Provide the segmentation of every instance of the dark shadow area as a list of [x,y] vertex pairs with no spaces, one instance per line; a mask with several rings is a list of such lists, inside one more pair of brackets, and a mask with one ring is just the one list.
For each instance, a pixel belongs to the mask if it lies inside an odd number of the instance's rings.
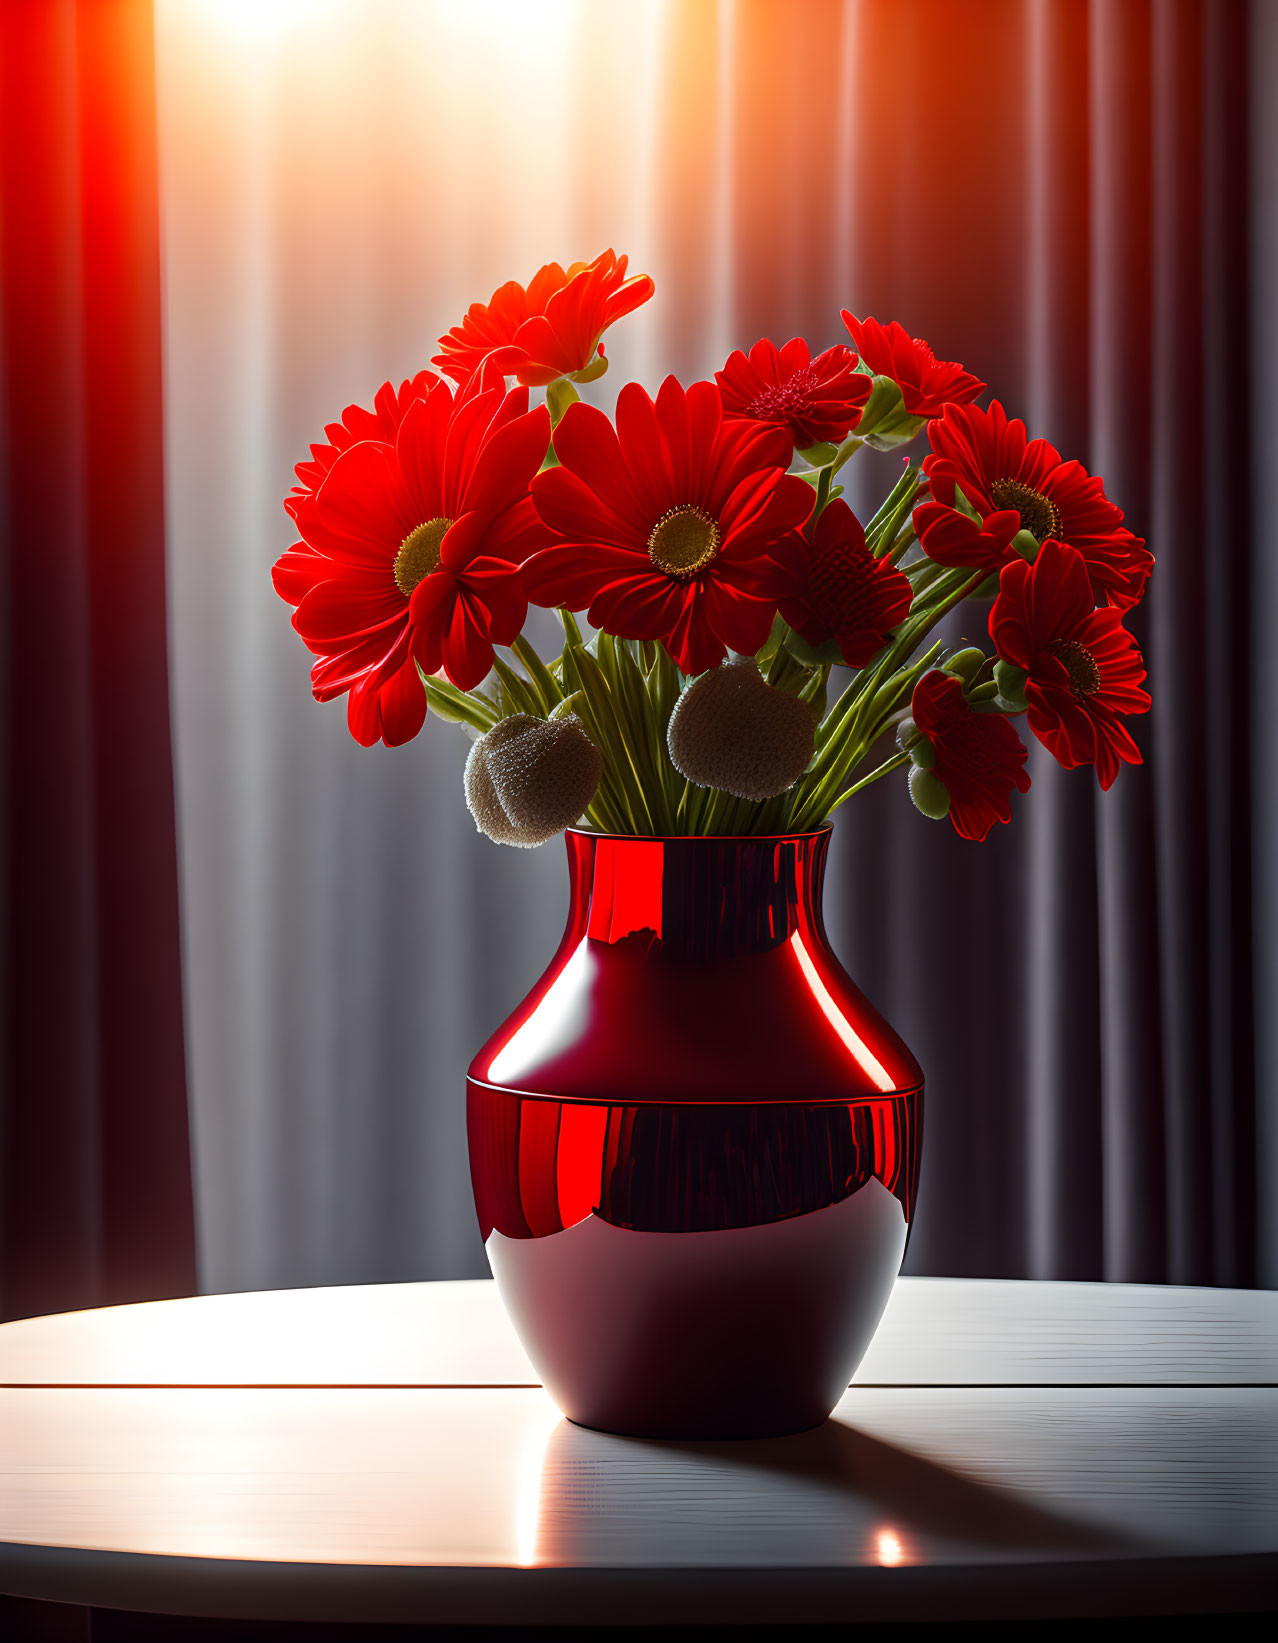
[[[745,1637],[752,1643],[773,1643],[799,1632],[813,1642],[848,1638],[848,1625],[782,1626],[536,1626],[524,1627],[319,1624],[192,1619],[30,1602],[0,1596],[0,1637],[7,1643],[194,1643],[353,1643],[381,1639],[396,1643],[549,1643],[566,1636],[580,1643],[612,1636],[626,1643],[674,1643],[691,1636]],[[1024,1636],[1032,1623],[1034,1639],[1054,1643],[1077,1637],[1084,1620],[1024,1621],[856,1625],[855,1636],[866,1643],[900,1643],[919,1637],[945,1637],[959,1643],[1000,1643]],[[1121,1622],[1127,1643],[1184,1643],[1214,1635],[1225,1625],[1232,1641],[1272,1636],[1273,1614],[1237,1613],[1126,1618]]]
[[[554,1542],[565,1530],[563,1501],[581,1500],[581,1511],[593,1520],[612,1507],[622,1513],[635,1486],[635,1468],[650,1472],[649,1487],[657,1489],[673,1455],[683,1455],[775,1476],[780,1475],[844,1495],[850,1504],[898,1524],[905,1533],[1007,1552],[1102,1556],[1149,1555],[1153,1545],[1137,1536],[1096,1528],[964,1475],[831,1419],[811,1431],[783,1438],[708,1443],[609,1437],[601,1447],[600,1435],[566,1421],[552,1433],[547,1449],[542,1481],[558,1473],[558,1510],[551,1543],[539,1532],[538,1555],[554,1561],[559,1548]],[[610,1501],[607,1480],[609,1461],[620,1458],[614,1445],[625,1444],[625,1480],[618,1483],[618,1499]],[[583,1474],[584,1489],[571,1487],[574,1470]],[[643,1455],[651,1455],[650,1467],[643,1467]]]

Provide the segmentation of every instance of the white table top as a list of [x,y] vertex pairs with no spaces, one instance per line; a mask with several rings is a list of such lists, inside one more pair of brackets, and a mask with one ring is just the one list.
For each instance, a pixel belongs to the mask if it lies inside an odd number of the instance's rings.
[[735,1443],[654,1443],[593,1433],[564,1423],[540,1388],[488,1282],[384,1286],[212,1297],[29,1320],[0,1326],[0,1592],[124,1608],[266,1618],[550,1623],[624,1617],[632,1621],[818,1620],[1265,1608],[1278,1601],[1278,1295],[1256,1292],[902,1279],[856,1380],[827,1426],[796,1438]]

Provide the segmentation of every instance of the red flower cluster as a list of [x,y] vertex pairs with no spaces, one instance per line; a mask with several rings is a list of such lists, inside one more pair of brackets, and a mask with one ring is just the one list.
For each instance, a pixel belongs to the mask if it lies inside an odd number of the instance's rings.
[[506,375],[514,375],[524,386],[543,386],[561,377],[593,372],[596,358],[603,356],[602,334],[608,327],[649,300],[655,288],[649,276],[626,277],[627,259],[607,250],[588,264],[574,263],[566,270],[555,262],[541,267],[526,288],[513,280],[496,289],[487,304],[473,303],[461,323],[439,338],[440,353],[432,360],[446,375],[463,384],[486,360]]
[[313,692],[322,702],[349,691],[348,723],[359,743],[398,745],[417,735],[427,706],[418,673],[444,671],[458,688],[471,689],[491,669],[494,644],[509,644],[522,628],[527,606],[518,564],[545,538],[527,491],[549,441],[549,417],[544,407],[528,412],[526,391],[476,386],[457,396],[437,378],[422,396],[395,410],[402,417],[393,438],[364,438],[341,449],[328,464],[316,493],[296,492],[286,504],[302,539],[274,566],[275,589],[296,608],[293,624],[318,660],[312,671]]
[[[529,603],[586,611],[592,624],[620,638],[662,642],[684,674],[705,674],[732,653],[759,653],[779,614],[787,629],[779,677],[835,659],[866,669],[911,619],[901,648],[917,643],[963,591],[893,563],[909,546],[898,525],[919,478],[908,472],[880,519],[874,553],[818,447],[861,439],[886,450],[929,428],[925,494],[911,517],[922,551],[938,564],[999,578],[988,627],[997,656],[925,673],[912,689],[911,792],[927,815],[948,813],[961,836],[979,840],[1010,817],[1011,791],[1028,789],[1027,753],[1008,716],[1025,710],[1031,732],[1067,768],[1093,763],[1103,789],[1141,756],[1125,721],[1149,708],[1143,660],[1122,619],[1146,587],[1153,558],[1093,477],[993,404],[985,411],[972,404],[985,384],[895,324],[842,312],[851,340],[814,356],[800,337],[732,353],[713,383],[665,380],[654,400],[636,383],[621,388],[614,419],[583,403],[570,404],[552,435],[549,409],[528,410],[528,387],[589,380],[603,370],[603,332],[653,294],[650,278],[627,276],[627,260],[608,250],[589,264],[546,264],[526,287],[509,281],[440,339],[439,368],[379,389],[372,410],[350,405],[296,470],[297,484],[285,504],[301,538],[275,564],[274,580],[315,660],[311,684],[320,701],[347,694],[349,727],[360,743],[398,745],[418,733],[428,708],[422,677],[443,674],[461,691],[473,690],[493,667],[496,648],[518,640]],[[895,708],[892,668],[909,665],[893,651],[873,680],[854,734],[875,737]],[[819,470],[801,478],[786,471],[796,448]],[[798,804],[826,802],[820,784]]]
[[743,419],[786,428],[793,446],[803,449],[825,442],[840,443],[854,427],[872,390],[872,379],[857,370],[857,356],[846,346],[836,345],[812,360],[807,343],[796,337],[779,349],[765,338],[754,345],[748,356],[738,349],[714,377],[720,389],[725,419]]
[[669,376],[653,402],[639,384],[627,384],[618,396],[614,426],[602,412],[583,404],[571,405],[554,434],[557,465],[538,475],[532,486],[536,509],[555,542],[532,556],[523,569],[529,598],[539,605],[586,609],[591,622],[622,638],[662,640],[684,673],[701,673],[723,660],[728,649],[751,654],[764,644],[776,613],[778,595],[797,575],[800,549],[793,533],[810,512],[814,493],[800,480],[785,473],[772,432],[744,421],[725,422],[719,390],[711,383],[695,383],[686,390]]
[[[932,451],[923,464],[932,496],[914,511],[914,525],[925,552],[940,564],[993,571],[1016,557],[1011,538],[1024,528],[1041,544],[1050,537],[1069,544],[1084,557],[1097,602],[1109,602],[1124,611],[1139,602],[1154,562],[1144,543],[1122,525],[1123,513],[1105,497],[1102,480],[1089,476],[1078,461],[1065,462],[1045,439],[1027,440],[1024,422],[1009,419],[997,400],[986,410],[952,403],[928,429]],[[959,492],[979,518],[979,524],[962,510],[957,499]]]

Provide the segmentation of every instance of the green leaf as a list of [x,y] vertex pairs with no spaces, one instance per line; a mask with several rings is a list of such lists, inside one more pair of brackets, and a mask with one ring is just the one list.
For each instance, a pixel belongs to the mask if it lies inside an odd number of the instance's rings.
[[785,647],[795,659],[809,667],[814,667],[841,662],[842,654],[836,639],[832,638],[815,647],[793,629],[787,629],[784,640]]
[[811,446],[796,449],[796,454],[810,467],[815,469],[828,465],[833,462],[838,453],[835,446],[827,442],[819,442]]
[[584,692],[578,691],[560,700],[548,716],[551,721],[559,720],[579,713],[581,706],[584,701]]
[[542,701],[545,712],[549,713],[560,699],[562,694],[559,685],[529,640],[521,634],[513,642],[511,648],[522,664]]
[[424,673],[418,663],[417,668],[427,699],[428,709],[446,722],[465,725],[483,734],[493,727],[500,715],[475,696],[461,691],[448,682]]
[[524,713],[537,718],[544,718],[547,714],[532,686],[518,675],[500,656],[494,655],[494,669],[501,681],[503,700],[509,705],[508,711],[512,713]]
[[767,665],[782,644],[788,631],[788,625],[778,612],[774,619],[770,633],[762,648],[756,654],[755,659],[761,670],[765,670]]

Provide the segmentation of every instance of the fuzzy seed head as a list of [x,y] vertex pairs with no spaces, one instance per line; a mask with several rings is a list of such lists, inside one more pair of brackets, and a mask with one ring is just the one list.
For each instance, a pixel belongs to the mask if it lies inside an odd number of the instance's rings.
[[592,801],[602,772],[602,757],[576,714],[548,722],[522,713],[504,719],[472,745],[465,768],[465,799],[480,832],[497,842],[528,848],[540,845],[577,820]]
[[796,695],[765,683],[752,657],[729,662],[695,680],[684,691],[671,714],[667,739],[671,759],[677,771],[698,786],[713,787],[752,801],[761,801],[786,791],[799,779],[813,755],[815,723],[812,707]]

